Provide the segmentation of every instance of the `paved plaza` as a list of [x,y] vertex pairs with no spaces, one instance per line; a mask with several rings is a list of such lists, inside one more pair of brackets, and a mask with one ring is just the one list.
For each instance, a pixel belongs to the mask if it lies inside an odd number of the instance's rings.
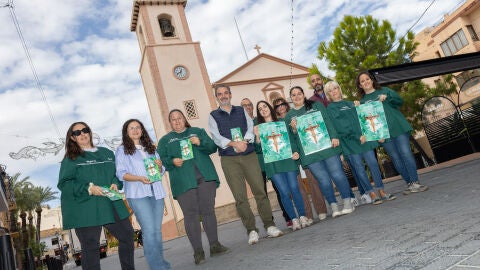
[[[258,244],[251,246],[247,245],[247,235],[240,221],[236,221],[219,226],[219,239],[223,244],[231,249],[230,253],[211,259],[208,254],[208,245],[204,234],[204,245],[207,259],[204,264],[197,266],[193,264],[193,253],[186,236],[164,243],[166,259],[171,262],[173,269],[351,269],[480,269],[480,263],[480,155],[475,154],[458,160],[421,170],[420,181],[431,188],[426,192],[404,196],[402,192],[406,186],[403,180],[391,181],[386,184],[386,190],[397,195],[397,199],[377,206],[371,205],[360,206],[352,214],[335,218],[330,217],[307,228],[294,232],[289,232],[279,211],[275,212],[275,219],[278,226],[287,233],[279,238],[265,238],[265,230],[259,227],[261,238]],[[102,269],[119,269],[117,255],[112,255],[102,261]],[[136,269],[148,269],[141,249],[136,249]],[[257,224],[261,226],[261,221],[257,218]]]

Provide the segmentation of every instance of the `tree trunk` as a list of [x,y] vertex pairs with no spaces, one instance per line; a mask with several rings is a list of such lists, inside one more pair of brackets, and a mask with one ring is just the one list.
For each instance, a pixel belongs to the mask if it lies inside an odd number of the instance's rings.
[[18,231],[17,220],[18,222],[18,217],[15,209],[14,211],[10,211],[10,224],[9,229],[12,234],[12,232],[16,232]]
[[24,211],[22,211],[20,215],[22,221],[21,228],[21,234],[23,242],[23,249],[26,249],[28,246],[28,242],[27,225],[27,213]]
[[41,217],[42,209],[41,207],[37,207],[35,211],[36,211],[37,215],[36,228],[36,240],[37,244],[40,244],[40,235]]
[[33,211],[29,211],[28,219],[29,223],[28,234],[29,232],[29,239],[33,239],[35,238],[34,233],[33,219],[34,219],[32,212]]

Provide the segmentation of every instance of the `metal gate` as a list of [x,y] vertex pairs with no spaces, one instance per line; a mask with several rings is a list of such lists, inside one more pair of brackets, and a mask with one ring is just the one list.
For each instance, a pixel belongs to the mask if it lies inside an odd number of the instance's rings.
[[462,111],[458,109],[454,102],[448,98],[439,96],[435,96],[426,101],[422,108],[422,116],[423,126],[427,137],[433,152],[438,163],[450,160],[469,154],[474,153],[476,148],[472,139],[472,135],[475,135],[475,141],[480,144],[480,103]]

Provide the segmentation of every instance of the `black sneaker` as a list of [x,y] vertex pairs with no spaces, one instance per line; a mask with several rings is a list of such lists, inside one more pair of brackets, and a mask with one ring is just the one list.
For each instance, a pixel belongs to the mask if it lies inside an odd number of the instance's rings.
[[194,254],[194,261],[196,265],[197,265],[201,264],[205,262],[205,255],[203,250],[198,250],[200,251],[195,251]]
[[216,243],[211,245],[210,248],[210,256],[212,257],[217,256],[230,252],[230,250],[229,249],[218,242]]

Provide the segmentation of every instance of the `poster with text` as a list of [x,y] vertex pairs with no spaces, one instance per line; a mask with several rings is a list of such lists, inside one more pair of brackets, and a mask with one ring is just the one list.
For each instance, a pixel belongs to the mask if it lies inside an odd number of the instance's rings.
[[386,139],[390,137],[388,126],[385,115],[383,105],[380,101],[375,101],[369,103],[363,104],[356,107],[356,109],[363,135],[365,135],[367,141],[376,141],[382,139]]
[[331,147],[331,142],[330,137],[323,118],[321,112],[317,111],[309,114],[306,114],[296,118],[297,122],[296,126],[298,134],[302,147],[304,151],[305,155],[308,155]]
[[264,161],[266,163],[292,158],[292,153],[291,146],[285,122],[280,121],[278,122],[271,122],[260,124],[258,127],[260,137],[261,145],[263,153]]

